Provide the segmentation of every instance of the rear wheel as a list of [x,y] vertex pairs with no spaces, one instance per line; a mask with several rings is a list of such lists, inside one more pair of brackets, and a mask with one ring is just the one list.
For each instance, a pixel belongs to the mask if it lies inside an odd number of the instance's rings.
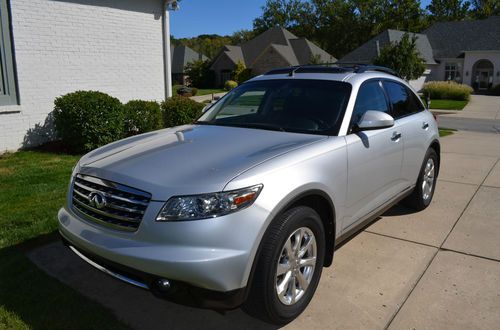
[[290,322],[303,312],[309,303],[319,282],[323,265],[325,241],[323,225],[319,215],[312,208],[301,206],[289,210],[273,221],[265,235],[260,257],[258,259],[253,281],[251,285],[248,299],[244,306],[246,312],[267,322],[280,325]]
[[439,163],[437,154],[434,149],[430,148],[427,153],[420,172],[416,186],[411,195],[404,200],[404,204],[418,211],[425,209],[430,205],[434,194],[439,168]]

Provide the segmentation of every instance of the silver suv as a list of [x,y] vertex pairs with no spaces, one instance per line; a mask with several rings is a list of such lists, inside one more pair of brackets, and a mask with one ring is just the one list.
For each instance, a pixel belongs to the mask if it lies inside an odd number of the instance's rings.
[[60,232],[65,243],[80,257],[108,274],[173,301],[219,310],[230,309],[241,306],[252,315],[276,324],[284,324],[294,319],[307,307],[317,287],[323,267],[331,266],[335,249],[377,216],[401,200],[418,211],[426,208],[432,200],[439,168],[440,148],[436,121],[409,85],[384,68],[368,66],[337,67],[297,67],[275,70],[246,82],[209,107],[195,123],[153,132],[125,139],[100,148],[82,157],[73,172],[66,206],[59,211]]

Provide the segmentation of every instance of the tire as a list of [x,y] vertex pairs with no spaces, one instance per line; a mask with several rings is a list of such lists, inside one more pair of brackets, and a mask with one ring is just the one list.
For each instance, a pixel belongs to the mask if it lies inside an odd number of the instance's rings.
[[[320,279],[323,265],[325,250],[325,237],[323,224],[317,212],[308,207],[300,206],[291,209],[278,216],[271,224],[264,236],[252,282],[250,285],[249,296],[243,307],[247,313],[266,322],[278,325],[287,324],[301,314],[308,305],[314,294]],[[295,253],[298,249],[304,255],[297,257]],[[278,295],[278,283],[282,293]],[[296,249],[295,242],[302,248]],[[280,270],[281,275],[278,275],[278,263]],[[309,261],[305,267],[301,265]],[[302,237],[299,241],[296,237]]]
[[427,152],[426,156],[422,165],[416,185],[411,195],[404,199],[403,203],[417,211],[423,210],[429,206],[432,200],[436,186],[437,178],[439,171],[439,160],[437,154],[434,149],[430,148]]

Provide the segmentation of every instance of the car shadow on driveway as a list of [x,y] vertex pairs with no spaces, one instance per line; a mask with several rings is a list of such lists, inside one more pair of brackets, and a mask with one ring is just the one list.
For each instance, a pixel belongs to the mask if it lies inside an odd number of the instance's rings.
[[97,270],[79,258],[59,241],[34,249],[28,253],[29,259],[45,272],[113,311],[120,320],[134,328],[147,329],[232,329],[236,328],[243,329],[276,329],[277,327],[262,322],[249,316],[240,309],[229,311],[223,314],[210,310],[199,309],[175,304],[155,297],[148,291],[123,283]]

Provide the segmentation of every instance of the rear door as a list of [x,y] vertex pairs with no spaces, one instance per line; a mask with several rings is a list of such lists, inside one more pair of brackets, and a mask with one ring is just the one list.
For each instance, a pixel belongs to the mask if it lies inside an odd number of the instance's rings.
[[403,144],[403,163],[401,173],[401,178],[408,187],[415,184],[426,152],[430,124],[429,120],[433,120],[432,116],[428,113],[416,94],[408,87],[398,82],[391,80],[384,80],[383,85],[392,107],[392,114],[395,120],[395,125],[400,131]]
[[369,110],[379,111],[390,113],[390,108],[380,80],[368,80],[362,84],[359,90],[350,125],[350,133],[346,136],[348,159],[347,212],[343,226],[344,230],[347,230],[361,220],[369,213],[389,200],[401,191],[401,170],[403,155],[403,145],[397,127],[352,133],[352,128],[362,117],[365,112]]

